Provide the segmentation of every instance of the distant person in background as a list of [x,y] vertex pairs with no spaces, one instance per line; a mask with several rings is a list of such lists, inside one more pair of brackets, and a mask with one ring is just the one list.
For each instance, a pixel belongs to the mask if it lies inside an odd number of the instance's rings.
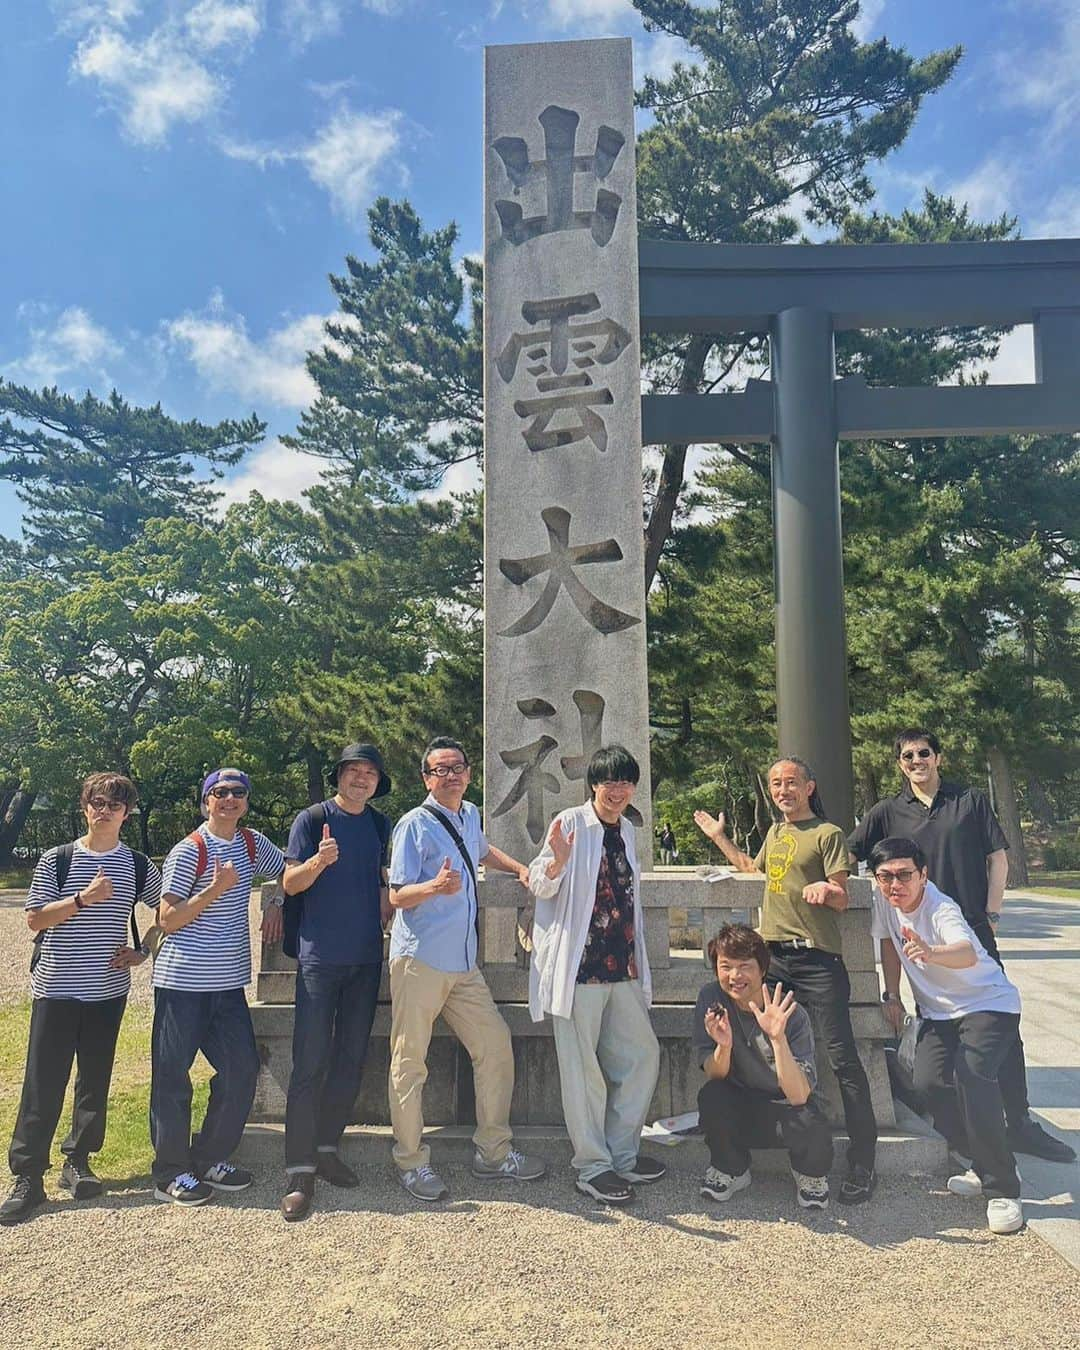
[[130,986],[130,969],[147,958],[140,945],[127,945],[135,901],[156,905],[162,880],[155,864],[120,841],[120,831],[139,799],[132,780],[115,773],[94,773],[84,781],[79,798],[88,832],[70,844],[48,850],[37,863],[26,902],[27,922],[37,937],[31,964],[32,1009],[23,1089],[8,1158],[16,1184],[0,1208],[0,1224],[18,1223],[45,1201],[43,1182],[72,1067],[77,1062],[72,1127],[60,1149],[65,1159],[59,1185],[77,1200],[99,1195],[104,1188],[90,1167],[89,1156],[102,1148],[106,1132],[107,1104],[117,1038]]
[[[153,978],[155,1006],[151,1048],[152,1068],[150,1110],[155,1198],[183,1206],[198,1206],[212,1199],[215,1192],[240,1191],[252,1185],[252,1174],[229,1160],[240,1141],[254,1098],[260,1063],[244,989],[251,977],[250,894],[255,877],[277,879],[285,868],[282,851],[262,834],[239,824],[249,807],[251,781],[237,768],[221,768],[206,776],[199,794],[205,821],[171,850],[165,862],[158,923],[166,935],[156,957]],[[214,1070],[205,1118],[196,1136],[191,1134],[191,1066],[200,1050]],[[281,934],[281,910],[274,907],[264,917],[264,938],[275,941]]]
[[632,826],[624,815],[639,782],[640,766],[626,748],[612,744],[593,753],[585,772],[591,800],[556,815],[542,850],[529,869],[530,887],[536,899],[530,979],[530,1013],[535,1022],[551,1014],[558,1064],[564,1117],[574,1150],[572,1165],[577,1172],[576,1189],[608,1205],[629,1203],[634,1185],[659,1180],[667,1172],[664,1164],[637,1151],[659,1072],[659,1046],[650,1021],[651,983],[641,902],[641,880]]
[[[874,805],[847,840],[850,851],[860,861],[867,861],[874,846],[887,837],[913,838],[926,856],[929,879],[956,903],[981,946],[1003,968],[995,936],[1002,913],[1008,869],[1008,842],[985,795],[980,790],[941,780],[941,744],[934,732],[910,727],[898,733],[893,750],[905,784],[897,794]],[[1008,1122],[1009,1144],[1014,1151],[1058,1162],[1075,1161],[1075,1150],[1046,1131],[1030,1114],[1023,1044],[1018,1033],[1000,1067],[1000,1082]]]
[[1019,1175],[1009,1146],[998,1073],[1018,1035],[1021,998],[998,964],[988,955],[956,904],[928,879],[925,854],[914,840],[893,836],[872,847],[868,861],[875,881],[872,935],[879,939],[888,1015],[898,1032],[905,1016],[899,993],[901,969],[908,976],[922,1020],[913,1068],[916,1089],[929,1100],[935,1126],[948,1142],[953,1158],[963,1149],[970,1154],[970,1166],[948,1180],[948,1190],[961,1196],[986,1196],[988,1227],[996,1234],[1013,1233],[1023,1226]]
[[659,836],[659,845],[661,862],[666,865],[673,865],[678,855],[675,835],[670,823],[665,821]]
[[842,830],[827,820],[810,766],[796,757],[784,757],[773,763],[766,776],[770,794],[783,819],[771,826],[756,857],[752,859],[727,838],[723,813],[715,819],[704,811],[695,812],[695,822],[738,871],[764,875],[766,882],[761,913],[761,932],[770,949],[769,973],[811,1013],[839,1086],[849,1138],[848,1169],[837,1196],[842,1205],[865,1202],[874,1191],[877,1129],[867,1077],[859,1058],[850,1017],[850,982],[842,957],[842,945],[837,914],[847,909],[850,862]]
[[311,1211],[317,1176],[335,1187],[356,1188],[360,1180],[337,1152],[358,1092],[375,1014],[382,970],[383,930],[391,915],[386,872],[391,821],[369,804],[392,791],[379,749],[360,742],[343,748],[331,775],[335,796],[298,813],[290,831],[283,884],[286,896],[285,952],[298,959],[291,1071],[287,1095],[285,1147],[288,1188],[280,1204],[285,1221],[299,1221]]
[[707,1079],[698,1096],[700,1120],[711,1159],[700,1188],[702,1195],[722,1203],[751,1184],[750,1157],[752,1148],[776,1148],[778,1141],[788,1152],[799,1205],[807,1209],[826,1209],[829,1197],[828,1173],[833,1159],[832,1131],[813,1095],[816,1085],[814,1038],[809,1016],[779,984],[765,984],[771,953],[761,936],[746,925],[725,925],[708,944],[708,956],[717,978],[700,991],[694,1018],[693,1045]]

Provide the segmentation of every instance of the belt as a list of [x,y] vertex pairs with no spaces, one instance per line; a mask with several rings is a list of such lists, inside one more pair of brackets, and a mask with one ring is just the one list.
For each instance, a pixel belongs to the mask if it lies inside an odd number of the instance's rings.
[[814,943],[808,939],[800,939],[799,938],[784,940],[770,940],[769,945],[775,947],[791,948],[797,950],[814,949]]

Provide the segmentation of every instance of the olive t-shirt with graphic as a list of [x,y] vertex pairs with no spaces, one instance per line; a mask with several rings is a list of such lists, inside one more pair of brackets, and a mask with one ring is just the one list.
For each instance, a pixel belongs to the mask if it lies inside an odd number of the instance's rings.
[[762,909],[761,934],[766,941],[808,940],[817,948],[841,955],[841,941],[837,913],[827,906],[808,904],[802,897],[804,886],[827,880],[828,876],[852,870],[844,835],[837,826],[813,816],[808,820],[792,822],[783,821],[770,827],[762,847],[754,861],[756,867],[767,875]]

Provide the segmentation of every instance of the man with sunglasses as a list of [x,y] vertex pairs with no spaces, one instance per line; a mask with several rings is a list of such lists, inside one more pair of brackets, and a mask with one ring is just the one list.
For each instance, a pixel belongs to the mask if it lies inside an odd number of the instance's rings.
[[953,1156],[966,1151],[972,1162],[948,1181],[948,1190],[960,1196],[986,1196],[988,1227],[996,1234],[1013,1233],[1023,1226],[1019,1179],[1006,1127],[998,1074],[1019,1035],[1020,995],[976,937],[957,905],[928,879],[925,854],[911,838],[890,837],[873,845],[867,859],[875,881],[872,932],[879,941],[888,1012],[897,1029],[905,1015],[900,999],[900,970],[907,975],[922,1017],[913,1075],[917,1089],[928,1098],[937,1130],[946,1138]]
[[470,1054],[474,1075],[477,1124],[472,1174],[491,1180],[535,1180],[545,1175],[545,1163],[513,1149],[509,1113],[514,1081],[514,1064],[510,1033],[478,968],[476,868],[478,864],[514,875],[527,888],[528,869],[486,841],[477,807],[463,798],[470,781],[469,761],[461,745],[449,737],[435,737],[423,753],[420,770],[429,794],[422,805],[405,814],[394,829],[389,881],[391,905],[395,911],[389,957],[392,1016],[390,1043],[389,1102],[395,1142],[393,1155],[402,1186],[416,1199],[436,1203],[449,1195],[444,1182],[430,1166],[430,1149],[423,1141],[422,1090],[427,1077],[427,1057],[433,1025],[440,1014]]
[[[905,784],[898,793],[874,805],[848,838],[848,848],[859,861],[867,861],[874,846],[887,837],[904,837],[916,840],[926,857],[929,877],[937,888],[955,901],[982,947],[1002,967],[994,933],[1001,916],[1008,869],[1008,842],[984,793],[940,778],[941,746],[934,732],[914,727],[900,731],[893,748]],[[1053,1161],[1070,1162],[1077,1156],[1071,1147],[1049,1134],[1029,1113],[1023,1044],[1018,1034],[1001,1066],[1001,1084],[1012,1150]]]
[[107,1102],[117,1038],[130,986],[130,968],[145,960],[145,951],[128,945],[128,928],[136,898],[156,905],[162,877],[151,861],[139,857],[146,874],[139,891],[139,864],[133,851],[120,840],[121,828],[139,799],[132,780],[115,773],[94,773],[85,780],[79,797],[88,832],[69,846],[47,850],[37,864],[26,901],[27,921],[39,940],[31,966],[32,1009],[23,1091],[8,1156],[15,1187],[0,1207],[0,1224],[18,1223],[46,1200],[41,1178],[49,1167],[52,1142],[61,1113],[73,1060],[77,1062],[72,1128],[61,1149],[65,1159],[59,1185],[78,1200],[102,1194],[102,1185],[91,1169],[88,1156],[100,1150],[105,1139]]
[[[285,868],[282,851],[262,834],[239,825],[249,808],[250,780],[237,768],[219,768],[206,776],[199,794],[205,821],[170,851],[165,863],[158,923],[166,935],[156,957],[153,978],[155,1006],[151,1051],[152,1071],[150,1110],[155,1198],[185,1206],[202,1205],[217,1192],[240,1191],[252,1184],[252,1174],[228,1161],[242,1136],[255,1093],[259,1059],[244,990],[251,977],[250,894],[255,877],[277,879]],[[195,1137],[191,1136],[191,1065],[200,1050],[214,1069],[205,1121]],[[263,921],[263,935],[269,942],[281,937],[281,909],[270,909]]]

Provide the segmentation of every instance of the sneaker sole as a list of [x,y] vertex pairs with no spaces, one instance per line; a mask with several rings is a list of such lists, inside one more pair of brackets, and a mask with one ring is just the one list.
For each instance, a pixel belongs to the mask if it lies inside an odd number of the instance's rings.
[[204,1183],[216,1191],[227,1193],[244,1191],[249,1188],[254,1184],[254,1178],[250,1181],[239,1184],[231,1184],[218,1182],[210,1180],[204,1177],[203,1179]]
[[636,1185],[651,1184],[663,1180],[667,1174],[665,1169],[665,1172],[655,1175],[646,1176],[632,1173],[617,1173],[621,1179],[632,1185]]
[[587,1183],[580,1182],[575,1182],[575,1189],[580,1193],[605,1204],[612,1205],[624,1205],[632,1203],[634,1194],[631,1190],[627,1195],[618,1197],[604,1194],[593,1188]]
[[471,1174],[478,1179],[497,1181],[523,1181],[528,1182],[540,1180],[546,1175],[546,1171],[528,1174],[516,1173],[500,1173],[481,1171],[471,1167]]
[[449,1192],[445,1187],[440,1194],[432,1196],[420,1194],[406,1186],[402,1185],[402,1189],[410,1196],[415,1199],[425,1203],[437,1203],[449,1199]]
[[800,1195],[797,1197],[799,1205],[802,1209],[810,1211],[824,1211],[828,1209],[829,1201],[825,1200],[821,1201],[813,1199],[807,1199]]
[[750,1188],[753,1179],[749,1179],[744,1183],[735,1185],[723,1192],[712,1188],[705,1184],[700,1185],[699,1194],[718,1203],[726,1203],[735,1195]]
[[44,1196],[41,1200],[35,1202],[21,1213],[13,1216],[4,1216],[0,1217],[0,1226],[14,1226],[31,1217],[34,1212],[46,1203]]
[[186,1199],[178,1198],[159,1188],[154,1188],[154,1198],[159,1201],[175,1204],[182,1207],[197,1207],[208,1203],[213,1199],[213,1195]]
[[988,1225],[988,1230],[996,1236],[1005,1236],[1015,1234],[1025,1227],[1025,1221],[1022,1217],[1016,1224],[1005,1227]]
[[57,1188],[70,1192],[73,1200],[80,1200],[98,1197],[104,1193],[104,1186],[100,1181],[92,1182],[84,1181],[77,1183],[73,1186],[61,1178]]

